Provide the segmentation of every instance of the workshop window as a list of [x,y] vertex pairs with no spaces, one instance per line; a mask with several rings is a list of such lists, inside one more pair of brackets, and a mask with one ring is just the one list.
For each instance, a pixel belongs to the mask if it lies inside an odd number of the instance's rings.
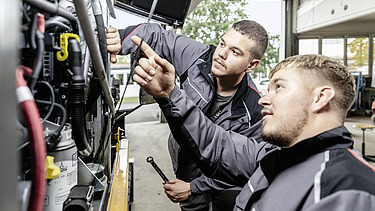
[[300,39],[299,42],[299,53],[300,55],[311,54],[318,54],[318,39]]
[[339,60],[342,62],[343,62],[344,56],[344,39],[342,38],[326,38],[322,40],[322,54]]
[[362,75],[368,75],[369,73],[368,69],[369,63],[368,59],[369,57],[369,39],[366,37],[358,37],[354,38],[348,38],[347,45],[347,66],[350,71],[355,72],[362,72]]

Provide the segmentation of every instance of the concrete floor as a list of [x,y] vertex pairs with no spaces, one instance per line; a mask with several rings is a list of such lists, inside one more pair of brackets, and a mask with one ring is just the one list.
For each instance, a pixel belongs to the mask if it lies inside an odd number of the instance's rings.
[[154,122],[132,123],[128,123],[126,126],[126,131],[129,141],[130,157],[134,157],[134,201],[131,208],[132,211],[176,211],[180,210],[178,204],[172,203],[166,196],[162,184],[163,180],[161,178],[150,164],[145,161],[148,156],[152,156],[159,167],[169,179],[175,178],[172,168],[171,162],[168,151],[167,140],[169,132],[168,124],[164,123],[159,123],[159,121],[152,121]]
[[[134,201],[132,205],[132,211],[176,211],[180,210],[177,204],[171,202],[165,195],[162,186],[162,180],[152,167],[146,161],[147,156],[153,156],[155,161],[168,178],[174,178],[174,174],[172,170],[171,162],[169,156],[167,146],[167,138],[169,133],[169,129],[167,123],[160,123],[156,120],[147,122],[129,123],[126,126],[126,130],[127,136],[130,141],[130,157],[134,157],[135,161],[134,170],[134,184]],[[353,114],[347,118],[345,125],[352,134],[352,136],[355,141],[355,149],[361,152],[362,136],[362,131],[353,127],[354,124],[363,123],[371,124],[370,117],[360,113],[358,114]],[[375,154],[375,130],[366,131],[366,154]],[[375,167],[375,163],[369,162],[374,167]]]
[[[352,127],[356,124],[372,124],[370,118],[370,116],[366,116],[364,113],[358,112],[359,113],[354,113],[349,116],[346,120],[344,125],[346,126],[351,133],[354,140],[354,148],[358,151],[362,153],[363,131],[357,128]],[[373,130],[366,130],[365,133],[365,154],[368,155],[375,155],[375,129]],[[375,168],[375,162],[369,162],[370,165]]]

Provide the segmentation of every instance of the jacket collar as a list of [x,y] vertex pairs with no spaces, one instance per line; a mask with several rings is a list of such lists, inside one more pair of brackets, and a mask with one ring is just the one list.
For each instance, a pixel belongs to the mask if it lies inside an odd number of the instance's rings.
[[[242,102],[245,97],[249,95],[248,90],[250,89],[249,88],[254,90],[258,93],[257,89],[252,87],[255,86],[248,73],[242,79],[240,83],[237,91],[235,95],[232,100],[232,115],[241,115],[245,112],[246,108],[244,106]],[[196,65],[202,74],[209,83],[213,91],[212,94],[216,94],[217,86],[216,78],[214,78],[211,74],[212,60],[214,52],[216,48],[216,46],[210,45],[210,47],[208,51],[199,58],[202,62]],[[204,110],[204,114],[210,106],[210,105],[205,108]],[[259,92],[258,95],[260,96]]]
[[353,141],[350,133],[345,126],[342,126],[329,130],[310,138],[304,140],[290,147],[284,148],[280,148],[277,150],[272,150],[270,153],[266,154],[260,162],[260,166],[266,177],[267,177],[268,181],[272,181],[275,176],[282,171],[305,160],[309,157],[315,154],[331,149],[349,148],[353,148]]
[[239,84],[238,89],[233,98],[232,109],[232,115],[242,114],[244,112],[243,109],[246,109],[243,104],[242,102],[244,98],[248,95],[247,91],[249,88],[249,83],[248,79],[250,79],[249,75],[248,74],[244,75],[244,76]]

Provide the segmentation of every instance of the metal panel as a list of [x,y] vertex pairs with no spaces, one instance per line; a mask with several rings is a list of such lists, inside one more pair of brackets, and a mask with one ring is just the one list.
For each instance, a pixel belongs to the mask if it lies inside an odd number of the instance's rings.
[[16,193],[17,187],[17,182],[18,162],[16,151],[17,138],[16,129],[16,109],[15,86],[15,73],[17,58],[17,46],[19,34],[19,11],[19,1],[0,0],[0,63],[1,67],[0,74],[0,95],[1,99],[0,108],[0,134],[1,138],[0,157],[0,168],[2,172],[0,175],[0,210],[20,210],[19,207]]

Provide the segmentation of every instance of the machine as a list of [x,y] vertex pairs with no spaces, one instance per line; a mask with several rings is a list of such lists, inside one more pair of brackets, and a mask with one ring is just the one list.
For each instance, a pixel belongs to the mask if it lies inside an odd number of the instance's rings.
[[[1,167],[8,170],[1,175],[2,185],[6,191],[1,192],[1,210],[63,211],[98,210],[130,210],[133,199],[133,164],[129,158],[129,144],[125,134],[124,118],[142,105],[151,102],[144,92],[140,92],[140,105],[132,109],[121,109],[121,99],[118,79],[111,78],[111,71],[106,42],[106,31],[109,16],[116,17],[114,6],[136,14],[151,17],[150,10],[151,3],[157,5],[155,1],[122,1],[116,2],[109,0],[27,0],[12,1],[0,0],[1,40],[0,58],[3,71],[0,72],[2,98],[7,100],[2,103],[1,110],[2,160]],[[160,0],[153,19],[174,27],[182,27],[190,1],[179,1],[173,15],[164,12],[163,6],[171,2]],[[136,62],[139,55],[135,55],[132,62]]]

